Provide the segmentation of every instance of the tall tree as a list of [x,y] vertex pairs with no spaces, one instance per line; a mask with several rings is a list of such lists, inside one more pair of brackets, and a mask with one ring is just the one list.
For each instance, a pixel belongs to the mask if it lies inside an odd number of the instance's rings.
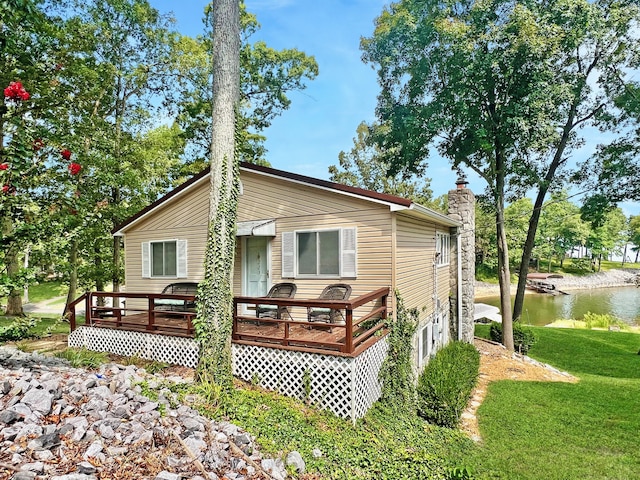
[[[619,113],[619,106],[610,97],[618,95],[636,63],[640,47],[635,26],[640,18],[636,2],[632,0],[618,2],[577,0],[464,2],[455,0],[402,0],[386,9],[378,19],[373,37],[363,41],[364,59],[377,65],[382,92],[379,97],[378,113],[383,123],[390,125],[390,133],[382,138],[382,145],[397,165],[418,165],[428,157],[430,147],[435,145],[441,155],[451,160],[454,166],[465,165],[487,182],[487,194],[495,209],[504,343],[513,349],[512,320],[521,314],[529,260],[533,248],[542,205],[548,192],[558,189],[571,177],[570,154],[584,143],[578,134],[580,128],[590,124],[609,129],[606,120]],[[517,296],[512,315],[510,296],[510,270],[504,211],[505,202],[521,197],[533,187],[536,193],[520,264]]]
[[215,0],[213,4],[213,111],[210,180],[210,207],[208,233],[205,255],[204,278],[199,287],[198,315],[195,322],[196,338],[200,347],[200,359],[198,370],[200,378],[208,377],[224,388],[232,387],[231,346],[231,335],[233,319],[233,304],[232,281],[236,239],[236,225],[239,184],[239,166],[236,150],[236,119],[239,114],[240,86],[240,11],[239,0]]
[[372,141],[371,131],[382,128],[378,125],[362,122],[357,128],[352,149],[348,152],[341,151],[338,156],[339,166],[329,166],[330,180],[335,182],[412,199],[415,202],[430,206],[432,199],[432,192],[429,186],[430,180],[423,177],[424,171],[417,174],[410,172],[400,176],[388,176],[389,165],[383,160],[376,143]]
[[[263,41],[253,41],[252,37],[261,28],[256,17],[245,9],[244,3],[240,3],[241,38],[240,67],[240,109],[238,118],[237,149],[240,160],[255,163],[265,163],[264,131],[274,119],[288,108],[291,102],[289,92],[303,90],[306,86],[305,82],[314,79],[318,73],[318,66],[314,58],[295,48],[278,50],[270,47]],[[189,144],[188,161],[195,164],[191,170],[199,171],[205,158],[210,157],[211,137],[212,93],[210,87],[212,70],[211,57],[212,45],[212,7],[205,8],[205,35],[193,38],[182,36],[177,39],[174,46],[179,62],[179,95],[176,99],[178,114],[177,119]]]

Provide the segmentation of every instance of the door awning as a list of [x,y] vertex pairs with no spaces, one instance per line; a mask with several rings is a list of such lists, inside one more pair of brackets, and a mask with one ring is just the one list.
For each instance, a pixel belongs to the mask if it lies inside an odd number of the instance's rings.
[[275,237],[276,233],[275,223],[275,219],[268,219],[266,220],[243,221],[237,223],[237,236],[241,237],[244,236],[264,236]]

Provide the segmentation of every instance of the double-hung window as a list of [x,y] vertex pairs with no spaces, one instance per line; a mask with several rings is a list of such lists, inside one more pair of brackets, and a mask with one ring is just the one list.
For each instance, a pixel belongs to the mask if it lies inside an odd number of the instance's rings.
[[436,235],[436,264],[439,266],[444,265],[448,265],[450,262],[450,244],[451,238],[449,233],[437,232]]
[[143,278],[165,277],[174,278],[184,278],[187,276],[186,271],[186,240],[165,240],[161,241],[142,242],[142,274]]
[[308,278],[312,277],[337,278],[345,277],[350,278],[356,277],[356,228],[339,228],[322,230],[286,232],[282,233],[282,278]]

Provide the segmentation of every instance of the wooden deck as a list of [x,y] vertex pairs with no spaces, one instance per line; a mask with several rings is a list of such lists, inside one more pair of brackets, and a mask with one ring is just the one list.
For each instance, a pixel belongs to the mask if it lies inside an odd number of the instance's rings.
[[[349,301],[340,301],[237,297],[234,298],[234,317],[232,339],[233,343],[315,353],[329,353],[338,355],[357,356],[384,336],[387,311],[386,300],[390,289],[383,288]],[[184,337],[194,337],[193,319],[197,316],[193,310],[174,306],[169,310],[162,304],[169,300],[172,305],[182,302],[186,305],[195,301],[195,296],[131,293],[90,292],[70,304],[70,322],[72,331],[77,327],[76,306],[84,303],[86,313],[86,326]],[[268,304],[291,308],[324,307],[342,311],[343,324],[302,321],[290,318],[257,318],[253,315],[241,315],[239,305],[247,305],[249,312],[257,304]],[[119,299],[133,298],[147,300],[149,306],[143,310],[133,310],[122,307],[97,306],[98,298],[111,298],[114,305],[119,305]],[[354,312],[360,314],[356,319]]]

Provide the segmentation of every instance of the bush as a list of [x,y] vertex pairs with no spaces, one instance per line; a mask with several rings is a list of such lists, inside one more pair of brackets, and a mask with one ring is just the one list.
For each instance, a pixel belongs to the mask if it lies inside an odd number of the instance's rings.
[[418,414],[428,421],[444,427],[455,428],[458,424],[461,416],[468,402],[479,375],[480,355],[473,345],[461,342],[451,342],[437,353],[429,362],[419,378],[417,390],[418,396]]
[[24,318],[16,318],[11,324],[4,327],[0,327],[0,342],[12,341],[16,341],[36,336],[31,330],[36,324],[36,320],[26,317]]
[[[516,351],[522,354],[527,354],[530,348],[536,341],[535,335],[532,329],[525,327],[519,322],[514,322],[513,325],[514,347]],[[493,321],[490,328],[490,339],[496,342],[502,343],[502,324]]]

